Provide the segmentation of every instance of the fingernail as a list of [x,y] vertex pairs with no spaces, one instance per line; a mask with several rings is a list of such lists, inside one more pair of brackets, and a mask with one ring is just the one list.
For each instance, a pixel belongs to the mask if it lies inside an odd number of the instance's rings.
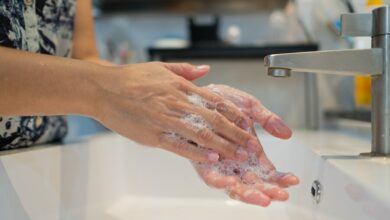
[[277,122],[277,123],[272,124],[269,129],[269,131],[273,136],[284,139],[288,139],[292,136],[292,132],[286,125],[281,122]]
[[244,151],[246,150],[240,148],[240,150],[239,148],[236,152],[236,155],[237,159],[244,161],[248,159],[248,155],[247,151]]
[[195,68],[198,70],[206,70],[210,69],[210,66],[208,65],[200,65]]
[[248,146],[247,144],[248,149],[252,151],[253,152],[257,152],[259,147],[259,144],[257,140],[258,139],[252,138],[248,141]]
[[209,154],[208,152],[208,160],[211,162],[218,162],[219,158],[219,154],[214,152],[210,152]]

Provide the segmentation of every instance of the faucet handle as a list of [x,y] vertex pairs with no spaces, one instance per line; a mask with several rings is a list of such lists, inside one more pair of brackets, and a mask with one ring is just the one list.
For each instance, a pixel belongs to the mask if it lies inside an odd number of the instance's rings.
[[373,15],[370,13],[348,13],[350,14],[345,14],[341,15],[341,36],[344,37],[365,37],[363,36],[371,37],[373,34]]

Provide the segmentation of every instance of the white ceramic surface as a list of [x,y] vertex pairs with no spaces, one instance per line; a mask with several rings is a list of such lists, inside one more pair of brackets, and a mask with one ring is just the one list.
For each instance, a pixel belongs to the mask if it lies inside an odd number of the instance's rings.
[[[297,132],[290,141],[277,140],[267,135],[261,134],[263,144],[269,156],[275,163],[279,170],[292,171],[300,177],[302,182],[299,186],[290,189],[291,197],[287,203],[274,203],[268,208],[255,207],[230,200],[221,192],[210,189],[198,178],[188,161],[157,149],[143,147],[114,134],[102,135],[77,143],[40,149],[0,156],[0,220],[126,220],[130,219],[143,220],[159,219],[164,220],[200,219],[229,220],[273,219],[282,220],[325,220],[330,219],[343,220],[347,219],[362,220],[371,219],[375,220],[390,219],[390,161],[382,158],[363,158],[356,155],[361,152],[370,150],[369,140],[335,133],[321,132]],[[323,186],[323,195],[320,204],[313,203],[310,191],[313,180],[319,180]]]

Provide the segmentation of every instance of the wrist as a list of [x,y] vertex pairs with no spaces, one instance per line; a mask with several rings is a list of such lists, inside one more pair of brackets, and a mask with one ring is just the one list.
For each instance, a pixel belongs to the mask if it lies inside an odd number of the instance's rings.
[[108,91],[110,91],[112,86],[117,84],[115,81],[117,77],[114,77],[118,74],[118,67],[112,66],[105,66],[92,63],[89,63],[89,69],[80,80],[81,80],[80,85],[88,85],[83,88],[82,95],[79,102],[81,105],[80,109],[82,110],[81,114],[91,117],[95,119],[100,120],[104,117],[104,113],[106,112],[105,108],[109,105],[108,100],[110,100],[110,96]]
[[98,112],[101,106],[99,103],[101,103],[102,95],[101,82],[105,83],[104,82],[103,76],[110,72],[104,69],[108,68],[106,67],[85,61],[84,61],[82,65],[83,68],[79,72],[77,77],[74,77],[77,93],[73,94],[75,100],[73,108],[76,110],[76,114],[91,117],[96,119],[99,114]]

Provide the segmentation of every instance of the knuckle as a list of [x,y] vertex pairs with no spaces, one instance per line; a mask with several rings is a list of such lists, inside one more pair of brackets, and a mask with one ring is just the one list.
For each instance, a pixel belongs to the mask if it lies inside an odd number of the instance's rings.
[[177,102],[177,98],[173,95],[172,94],[168,94],[167,96],[166,94],[165,100],[167,104],[169,104]]
[[240,125],[244,124],[245,120],[246,121],[244,117],[240,116],[238,116],[234,121],[235,124],[239,126],[242,126]]
[[217,113],[213,113],[215,114],[212,114],[211,118],[211,122],[213,126],[211,127],[219,128],[224,125],[224,122],[223,117],[219,114]]
[[219,97],[219,96],[212,93],[209,94],[211,94],[210,97],[210,101],[214,103],[224,103],[226,106],[226,104],[223,99],[224,98]]
[[174,136],[174,133],[172,129],[176,127],[174,126],[177,126],[177,122],[174,118],[170,116],[168,111],[164,111],[163,113],[159,112],[154,112],[150,113],[151,117],[155,118],[159,118],[160,119],[155,121],[155,125],[161,129],[161,131],[166,131],[162,133],[166,136],[166,140],[167,139],[171,136]]
[[228,109],[226,103],[222,102],[218,103],[216,105],[216,110],[219,112],[223,113],[228,112]]
[[183,153],[187,152],[188,148],[188,144],[184,141],[176,141],[175,144],[175,149],[182,154],[185,154]]
[[157,138],[159,142],[161,145],[165,145],[168,139],[168,134],[164,133],[160,133]]
[[203,129],[201,129],[196,132],[197,137],[202,143],[206,143],[211,141],[213,139],[213,135],[212,132],[205,128]]
[[183,80],[179,78],[176,79],[172,81],[172,85],[173,87],[178,89],[182,91],[185,91],[189,90],[189,87],[187,83]]

